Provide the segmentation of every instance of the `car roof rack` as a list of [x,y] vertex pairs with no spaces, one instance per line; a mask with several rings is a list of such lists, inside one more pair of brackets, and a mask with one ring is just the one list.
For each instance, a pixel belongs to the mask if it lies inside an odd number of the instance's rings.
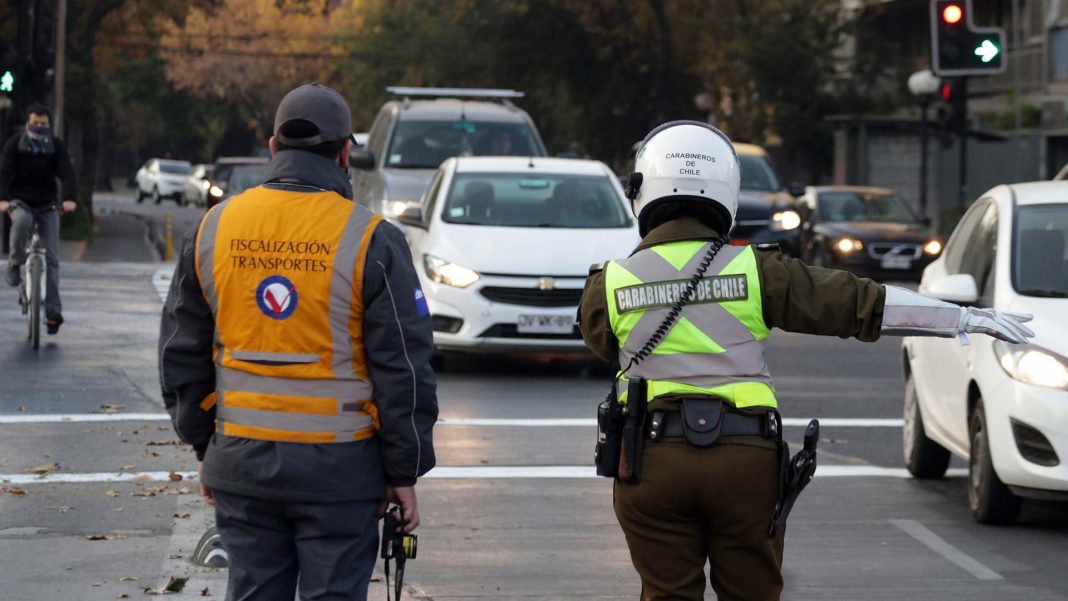
[[496,99],[506,103],[508,99],[525,97],[525,93],[520,91],[500,89],[464,88],[422,87],[391,86],[386,88],[387,92],[404,97],[407,101],[410,97],[467,98],[483,98]]

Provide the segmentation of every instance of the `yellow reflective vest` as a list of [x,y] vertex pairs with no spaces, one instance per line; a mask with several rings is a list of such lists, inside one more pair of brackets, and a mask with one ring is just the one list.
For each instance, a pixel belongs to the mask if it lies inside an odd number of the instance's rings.
[[217,432],[227,436],[279,442],[318,443],[349,442],[371,438],[379,425],[362,342],[362,281],[367,247],[380,218],[335,192],[297,192],[260,186],[246,191],[213,208],[202,221],[196,240],[196,272],[215,320],[214,359],[216,371],[216,393],[201,404],[205,410],[216,404]]
[[[648,381],[648,401],[670,394],[707,394],[722,397],[738,407],[777,406],[773,383],[765,360],[764,347],[770,331],[764,322],[760,282],[755,252],[752,247],[725,246],[719,250],[678,320],[651,354],[632,368],[619,384],[618,395],[626,403],[628,377],[642,377]],[[604,271],[610,327],[619,342],[619,364],[624,367],[656,332],[705,256],[712,242],[690,240],[665,243],[640,250],[628,258],[609,262]]]

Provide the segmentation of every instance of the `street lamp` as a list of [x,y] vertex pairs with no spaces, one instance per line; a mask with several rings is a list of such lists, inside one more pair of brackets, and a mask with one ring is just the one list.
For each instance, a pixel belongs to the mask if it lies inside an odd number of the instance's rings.
[[921,148],[920,171],[920,211],[923,216],[927,217],[927,177],[928,155],[928,107],[932,97],[940,90],[941,80],[928,69],[914,72],[908,79],[908,87],[910,92],[919,99],[921,110]]

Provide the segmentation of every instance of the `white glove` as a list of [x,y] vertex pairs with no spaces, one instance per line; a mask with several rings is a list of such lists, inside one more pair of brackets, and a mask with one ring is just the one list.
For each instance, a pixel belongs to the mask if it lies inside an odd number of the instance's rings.
[[1031,320],[1032,316],[1028,314],[1017,314],[988,309],[963,307],[922,295],[900,287],[885,286],[886,292],[881,334],[908,336],[960,337],[962,344],[968,345],[967,333],[985,334],[1012,343],[1024,343],[1035,334],[1023,324]]
[[972,333],[985,334],[1007,342],[1018,344],[1025,343],[1027,339],[1034,336],[1034,332],[1022,324],[1032,320],[1033,315],[1004,312],[990,309],[968,307],[961,309],[961,315],[958,328],[962,344],[967,345],[968,341],[967,334]]

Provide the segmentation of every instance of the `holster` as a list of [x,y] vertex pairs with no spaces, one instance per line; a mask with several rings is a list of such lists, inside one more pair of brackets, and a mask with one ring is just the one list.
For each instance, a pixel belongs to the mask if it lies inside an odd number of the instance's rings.
[[819,420],[811,420],[806,430],[803,447],[793,458],[789,454],[789,448],[785,441],[781,442],[780,453],[781,479],[780,483],[779,498],[773,514],[769,530],[769,536],[774,536],[778,530],[784,526],[793,506],[801,492],[811,481],[815,473],[817,465],[817,448],[819,436]]
[[597,414],[597,441],[595,447],[595,460],[596,472],[598,476],[609,477],[613,478],[617,476],[619,467],[624,421],[623,407],[618,401],[614,382],[612,388],[605,400],[598,405]]
[[630,379],[628,384],[627,401],[623,411],[624,415],[623,426],[621,436],[621,446],[617,476],[620,481],[627,484],[639,484],[641,477],[642,458],[645,440],[645,425],[647,414],[647,383],[643,378],[635,377]]

